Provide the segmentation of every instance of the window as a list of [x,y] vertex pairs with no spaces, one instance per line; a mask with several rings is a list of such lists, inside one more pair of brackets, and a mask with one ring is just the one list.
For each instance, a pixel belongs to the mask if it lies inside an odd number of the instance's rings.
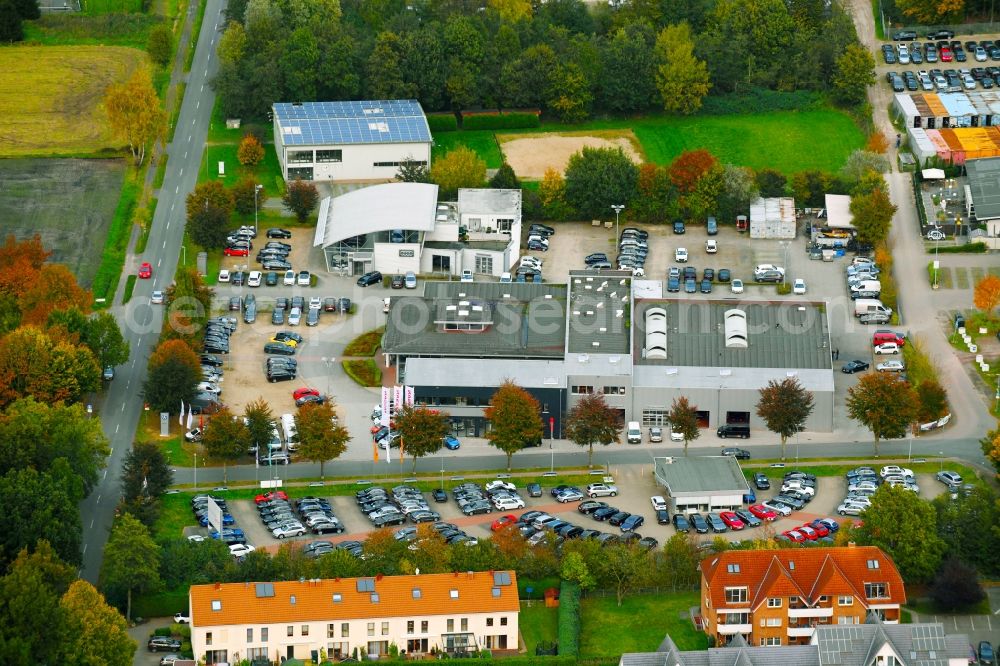
[[508,624],[508,618],[506,617],[501,617],[500,620],[500,625],[503,626],[507,626]]
[[594,393],[594,386],[579,385],[577,386],[571,386],[571,393],[575,395],[589,395]]
[[875,559],[868,559],[867,562],[867,568],[870,570],[878,570],[880,567],[879,560]]
[[838,606],[852,606],[854,600],[853,596],[846,595],[838,596]]
[[389,622],[382,622],[381,625],[381,634],[383,635],[387,635],[389,634],[389,630],[390,624]]
[[765,626],[770,627],[778,627],[782,626],[782,618],[778,617],[768,618],[767,617]]
[[332,642],[327,644],[328,656],[332,658],[341,659],[350,656],[349,644],[345,642]]
[[267,661],[268,653],[268,648],[262,647],[253,648],[247,647],[246,656],[251,662],[256,661]]
[[475,260],[475,272],[490,275],[493,273],[493,257],[489,255],[476,255]]
[[253,628],[247,628],[246,633],[246,642],[249,643],[253,643]]
[[887,589],[887,585],[884,583],[864,583],[866,598],[871,599],[888,598]]
[[205,644],[208,645],[212,645],[213,640],[213,636],[212,632],[206,632],[205,639]]
[[768,637],[766,638],[760,638],[760,646],[781,646],[781,637]]
[[648,409],[642,411],[642,424],[644,427],[659,426],[664,426],[667,422],[667,409]]
[[454,619],[448,618],[446,624],[448,634],[449,633],[454,632]]
[[334,150],[316,150],[316,162],[321,163],[337,163],[342,162],[342,150],[338,149]]
[[767,608],[778,608],[782,607],[782,598],[768,598],[767,603]]
[[[373,167],[398,167],[403,163],[398,161],[393,161],[391,162],[388,161],[384,162],[373,162]],[[421,160],[410,160],[409,164],[416,166],[426,166],[428,162]]]
[[740,573],[740,565],[737,563],[731,563],[727,565],[727,573]]
[[859,624],[859,618],[856,616],[838,616],[838,624],[842,625],[846,625]]
[[507,649],[507,636],[504,634],[495,636],[491,635],[486,636],[485,647],[488,649],[498,649],[502,650]]
[[459,591],[456,589],[451,589],[449,595],[450,593],[450,598],[454,599],[458,599],[459,597]]
[[604,386],[603,389],[603,393],[606,395],[625,395],[625,386]]
[[426,653],[428,650],[428,639],[424,638],[422,639],[409,639],[407,642],[407,652],[411,654],[416,653]]
[[425,621],[421,621],[421,633],[428,633],[428,621],[424,620]]
[[212,600],[211,605],[212,610],[215,611],[220,611],[222,607],[221,604],[221,600]]
[[346,623],[346,622],[341,624],[341,637],[345,638],[349,637],[349,627],[350,627],[349,623]]
[[482,225],[482,218],[478,217],[472,217],[468,218],[468,227],[474,230],[479,230]]
[[291,637],[294,636],[294,626],[292,625],[288,625],[286,630],[287,632],[287,636]]
[[486,619],[486,626],[490,627],[494,626],[494,618],[490,617]]
[[437,272],[450,273],[451,269],[451,257],[442,255],[432,255],[432,271]]
[[498,218],[496,221],[498,232],[506,232],[508,233],[512,231],[514,220],[511,218]]
[[[751,619],[750,614],[745,612],[740,613],[720,613],[720,623],[725,624],[751,624]],[[762,621],[762,627],[763,625],[763,619]]]
[[309,625],[301,625],[301,636],[308,636],[309,634]]
[[299,179],[309,181],[314,180],[314,172],[313,167],[290,167],[287,169],[288,175],[288,180],[292,180]]
[[310,149],[309,151],[288,151],[287,156],[287,162],[290,164],[311,163],[314,161],[313,157],[313,153]]
[[747,587],[727,587],[725,590],[725,599],[727,603],[747,603]]
[[267,627],[262,627],[261,630],[261,642],[265,642],[264,643],[268,642],[268,631],[269,631]]
[[413,588],[412,591],[412,598],[416,599],[420,599],[422,596],[422,592],[420,588]]
[[461,631],[465,632],[468,631],[468,619],[466,618],[461,618],[460,623],[461,621]]
[[374,636],[375,634],[375,624],[374,622],[371,622],[367,623],[367,635],[370,636]]
[[411,634],[414,633],[415,623],[413,620],[408,620],[406,630],[407,634]]

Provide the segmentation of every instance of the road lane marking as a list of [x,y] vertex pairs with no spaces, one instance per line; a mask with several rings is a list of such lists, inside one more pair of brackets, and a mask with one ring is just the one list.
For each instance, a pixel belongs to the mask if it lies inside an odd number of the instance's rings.
[[188,157],[188,153],[186,150],[184,154],[184,159],[187,159]]
[[171,213],[174,209],[176,204],[176,202],[173,202],[170,207]]
[[165,249],[166,242],[164,239],[163,246],[161,246]]
[[179,192],[179,185],[175,187],[175,194],[178,194]]
[[107,474],[108,470],[106,468],[104,471],[103,478],[105,479],[107,478]]
[[93,529],[95,523],[95,519],[92,519],[91,523],[90,524],[90,529]]
[[115,433],[117,434],[119,432],[120,428],[120,424],[116,424],[116,426]]
[[134,368],[136,364],[136,360],[134,358],[132,362],[132,367]]
[[196,109],[199,108],[200,108],[200,100],[198,100],[196,104]]
[[204,84],[202,84],[200,89],[202,93],[204,90]]
[[166,225],[166,229],[169,229],[170,224],[170,220],[169,219]]
[[121,411],[124,412],[125,405],[124,402],[121,406]]
[[179,174],[179,176],[183,176],[184,169],[182,168],[181,167]]
[[99,494],[97,498],[96,503],[98,503],[99,505],[102,495]]
[[137,340],[136,344],[137,344],[138,347],[141,342],[142,338],[142,336],[141,335]]
[[192,121],[192,125],[195,125],[196,123],[196,119],[193,119]]
[[87,549],[87,545],[89,545],[85,543],[83,547],[83,554],[85,554]]

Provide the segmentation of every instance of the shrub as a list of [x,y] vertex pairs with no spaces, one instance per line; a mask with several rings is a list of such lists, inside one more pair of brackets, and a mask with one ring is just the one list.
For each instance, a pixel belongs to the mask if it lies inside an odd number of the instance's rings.
[[510,112],[494,112],[490,113],[472,112],[462,112],[462,129],[469,130],[512,129],[535,128],[540,126],[540,111],[512,111]]
[[944,246],[936,248],[934,252],[941,253],[984,253],[988,251],[988,246],[983,242],[974,242],[972,243],[968,243],[958,246]]
[[776,291],[778,295],[787,295],[791,293],[792,289],[792,284],[786,282],[776,284]]
[[437,132],[458,131],[458,118],[452,113],[436,113],[427,115],[427,119],[429,127],[432,133]]
[[577,656],[579,651],[580,615],[580,589],[577,584],[565,581],[561,582],[558,618],[558,632],[559,654],[566,656]]
[[823,107],[824,103],[822,96],[815,92],[807,91],[785,92],[754,88],[748,92],[722,95],[710,95],[704,98],[700,114],[707,115],[719,115],[746,114],[779,111],[809,110]]
[[345,373],[361,386],[370,387],[376,387],[381,385],[382,381],[381,376],[381,372],[373,360],[369,359],[362,360],[353,360],[343,361],[343,366]]
[[157,628],[153,633],[154,636],[168,637],[172,635],[172,630],[170,626],[166,627]]

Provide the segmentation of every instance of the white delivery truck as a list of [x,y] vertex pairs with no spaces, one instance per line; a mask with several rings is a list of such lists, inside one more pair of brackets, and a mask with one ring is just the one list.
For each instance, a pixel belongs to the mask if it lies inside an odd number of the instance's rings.
[[627,430],[627,443],[632,444],[641,444],[642,440],[642,431],[638,422],[633,421],[628,423]]
[[876,299],[880,296],[881,290],[881,285],[879,280],[865,280],[853,285],[850,289],[850,294],[852,299]]
[[297,449],[297,444],[295,440],[296,435],[295,418],[293,414],[288,413],[281,415],[280,420],[282,431],[288,451],[294,451]]
[[880,300],[864,298],[860,298],[855,301],[855,316],[860,318],[864,315],[876,314],[885,316],[887,318],[891,316],[892,310],[884,305]]

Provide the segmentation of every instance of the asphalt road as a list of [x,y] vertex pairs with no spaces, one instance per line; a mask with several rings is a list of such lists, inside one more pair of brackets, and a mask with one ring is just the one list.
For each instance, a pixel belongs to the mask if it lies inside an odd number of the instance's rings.
[[149,262],[153,268],[153,279],[137,281],[131,300],[126,306],[112,309],[130,346],[130,361],[117,369],[116,376],[106,391],[102,416],[104,430],[111,443],[111,453],[102,479],[91,495],[80,504],[83,529],[83,555],[82,578],[97,583],[103,551],[120,493],[119,479],[124,456],[131,446],[143,405],[140,393],[146,374],[146,362],[160,332],[163,318],[161,306],[150,306],[150,297],[153,290],[164,289],[172,282],[181,249],[185,216],[185,198],[196,184],[215,97],[209,83],[216,69],[215,46],[218,40],[223,0],[208,0],[205,14],[177,123],[173,143],[168,146],[169,159],[144,255],[135,258],[137,262]]

